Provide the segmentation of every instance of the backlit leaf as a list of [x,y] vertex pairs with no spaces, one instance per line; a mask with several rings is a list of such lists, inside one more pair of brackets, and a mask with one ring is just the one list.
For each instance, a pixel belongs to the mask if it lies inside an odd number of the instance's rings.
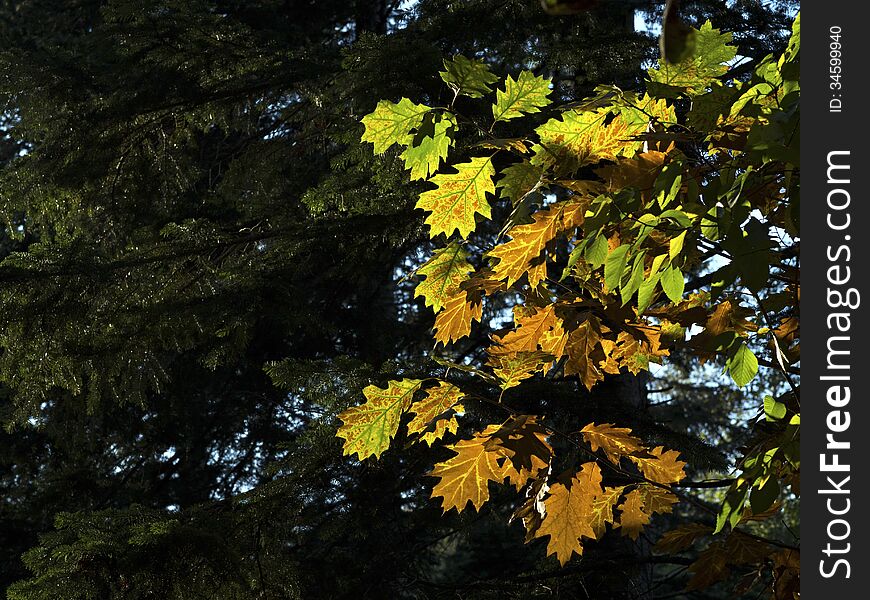
[[486,450],[484,446],[491,436],[500,426],[491,424],[484,431],[477,433],[470,439],[462,440],[446,447],[456,454],[452,458],[436,464],[430,475],[441,479],[433,488],[432,497],[442,497],[442,507],[445,512],[455,507],[461,513],[470,501],[478,511],[489,498],[489,481],[500,483],[505,479],[505,468],[499,464],[500,456],[498,452]]
[[424,105],[415,104],[406,98],[402,98],[397,104],[386,100],[381,100],[373,112],[362,118],[362,122],[365,126],[365,130],[360,141],[373,143],[375,154],[381,154],[394,144],[408,145],[412,140],[411,131],[421,125],[424,117],[431,109]]
[[410,407],[414,393],[419,390],[424,380],[410,379],[390,381],[384,390],[371,384],[362,391],[368,402],[361,405],[349,408],[338,415],[343,423],[338,430],[337,435],[345,440],[343,450],[345,455],[358,454],[360,461],[372,455],[378,458],[387,449],[399,426],[401,415]]
[[544,502],[546,513],[536,533],[536,537],[550,536],[547,549],[548,556],[555,554],[561,565],[566,564],[574,553],[582,555],[581,537],[596,538],[596,533],[592,526],[595,498],[602,493],[601,486],[602,476],[597,463],[590,462],[582,465],[581,469],[572,479],[568,486],[558,482],[550,486],[548,495]]
[[[415,415],[407,425],[409,434],[421,433],[419,440],[431,445],[434,441],[440,439],[448,432],[455,433],[458,427],[455,413],[464,409],[458,404],[464,395],[459,388],[447,382],[440,381],[437,387],[427,389],[423,398],[410,406],[409,411]],[[444,416],[450,409],[454,409],[449,415]]]
[[452,60],[444,59],[444,71],[439,72],[440,78],[459,94],[474,98],[478,98],[492,91],[490,85],[498,81],[498,77],[492,73],[487,65],[479,59],[470,59],[457,54]]
[[486,197],[486,193],[493,194],[495,190],[493,181],[494,169],[490,158],[476,157],[467,162],[454,165],[457,173],[435,175],[431,180],[438,188],[422,193],[415,207],[431,212],[424,221],[430,228],[430,237],[435,237],[441,233],[450,236],[456,229],[459,233],[464,238],[475,229],[475,213],[490,219],[491,209]]
[[493,107],[493,117],[496,122],[505,121],[519,117],[525,114],[538,113],[542,107],[549,106],[550,80],[542,77],[537,77],[529,71],[522,71],[516,81],[509,74],[505,81],[505,90],[497,89],[496,96],[496,101]]
[[630,455],[636,452],[643,451],[644,447],[641,441],[630,433],[632,429],[616,427],[611,423],[605,423],[598,425],[590,422],[581,431],[582,436],[594,452],[601,448],[609,459],[617,465],[621,457]]
[[465,291],[461,290],[448,297],[444,304],[444,309],[436,315],[434,326],[435,333],[434,337],[436,341],[445,345],[458,340],[470,334],[472,321],[480,321],[482,316],[482,304],[479,298],[473,299],[472,295]]
[[417,274],[426,278],[415,287],[415,297],[424,296],[426,306],[431,306],[436,313],[443,308],[449,297],[456,295],[462,282],[468,279],[468,273],[474,269],[467,261],[467,254],[460,244],[453,242],[446,247],[436,250],[431,258],[417,270]]

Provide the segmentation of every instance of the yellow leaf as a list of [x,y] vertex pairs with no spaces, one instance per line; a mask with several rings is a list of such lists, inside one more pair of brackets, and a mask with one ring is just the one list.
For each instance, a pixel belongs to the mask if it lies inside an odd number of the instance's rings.
[[635,462],[642,473],[648,480],[663,484],[677,483],[686,476],[683,468],[687,463],[677,460],[679,453],[673,450],[669,450],[665,452],[663,446],[658,446],[650,451],[651,457],[637,456],[631,456],[630,459]]
[[446,447],[456,453],[454,457],[436,464],[430,475],[441,479],[433,488],[432,497],[442,497],[442,507],[445,512],[455,507],[460,513],[470,501],[477,511],[489,498],[488,482],[493,481],[500,483],[505,479],[505,468],[497,462],[501,457],[497,451],[486,451],[485,444],[500,426],[491,424],[484,431],[477,433],[470,439],[460,441]]
[[475,212],[486,218],[490,218],[491,208],[485,197],[487,193],[494,194],[495,190],[493,179],[495,172],[490,158],[476,157],[467,162],[454,165],[458,173],[435,175],[430,181],[439,187],[422,193],[415,207],[431,212],[424,221],[430,226],[430,237],[435,237],[441,233],[449,236],[457,229],[461,237],[465,237],[475,229]]
[[[421,435],[417,441],[423,441],[430,445],[436,440],[441,439],[447,432],[456,433],[458,426],[455,413],[464,409],[458,404],[463,395],[459,388],[447,382],[440,381],[437,387],[427,389],[423,398],[410,406],[410,411],[414,416],[407,426],[409,434],[420,433]],[[444,416],[449,409],[453,409],[452,415]]]
[[616,427],[611,423],[606,423],[599,425],[590,422],[581,431],[582,436],[594,452],[601,448],[609,460],[618,465],[620,458],[644,450],[641,440],[630,434],[632,429]]
[[454,242],[447,246],[435,251],[432,257],[417,270],[417,274],[426,277],[415,287],[415,297],[424,296],[426,306],[431,306],[436,313],[441,310],[449,297],[457,293],[462,282],[468,279],[468,273],[474,269],[466,260],[467,254],[458,243]]
[[619,487],[606,487],[600,495],[596,496],[593,502],[592,512],[590,524],[594,532],[594,538],[599,540],[603,536],[606,530],[606,524],[614,522],[613,508],[626,487],[624,485]]
[[482,306],[479,298],[475,301],[470,300],[467,292],[461,290],[447,298],[443,310],[436,315],[434,326],[435,332],[434,339],[444,345],[458,340],[470,334],[472,320],[480,321],[482,316]]
[[558,326],[559,319],[555,314],[554,305],[548,305],[542,308],[533,307],[531,314],[524,315],[515,311],[514,320],[516,328],[495,340],[508,352],[536,351],[544,334]]
[[553,361],[553,356],[539,351],[521,352],[513,354],[491,354],[487,362],[489,366],[493,367],[493,373],[502,381],[501,388],[505,390],[518,385],[524,380],[531,377],[545,365]]
[[629,155],[641,147],[642,143],[631,139],[645,130],[645,124],[628,124],[622,116],[615,116],[609,124],[605,125],[610,111],[581,111],[573,110],[565,112],[559,119],[552,119],[536,129],[542,143],[537,148],[532,163],[549,165],[558,164],[568,172],[572,172],[585,165],[595,164],[604,160],[616,161],[620,156]]
[[362,391],[368,402],[348,409],[337,415],[344,422],[338,429],[337,436],[345,440],[343,450],[345,456],[357,453],[360,460],[372,455],[378,458],[389,446],[398,429],[401,416],[410,406],[414,394],[421,386],[424,380],[410,379],[389,382],[387,388],[383,389],[370,385]]
[[601,487],[602,475],[597,464],[590,462],[582,465],[581,470],[576,474],[568,487],[558,482],[552,485],[544,502],[546,513],[536,533],[536,537],[550,536],[547,550],[549,555],[555,554],[561,565],[567,564],[573,553],[582,555],[581,537],[595,538],[596,534],[591,525],[595,498],[602,493]]
[[623,535],[636,540],[644,525],[650,523],[650,514],[644,511],[643,498],[639,491],[636,489],[628,493],[623,502],[618,508],[621,511],[619,525]]
[[498,246],[489,252],[489,256],[499,260],[492,269],[497,279],[507,279],[508,288],[528,272],[530,287],[536,287],[546,276],[545,257],[540,256],[546,246],[559,232],[572,229],[582,224],[587,201],[575,198],[558,203],[544,210],[538,211],[532,215],[534,222],[530,224],[518,225],[509,230],[508,235],[513,239]]

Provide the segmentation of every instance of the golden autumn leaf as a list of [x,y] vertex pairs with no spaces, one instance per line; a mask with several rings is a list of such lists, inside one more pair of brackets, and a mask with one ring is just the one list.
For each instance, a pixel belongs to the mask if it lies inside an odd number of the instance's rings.
[[512,354],[490,354],[487,364],[493,368],[493,372],[501,382],[501,388],[505,390],[518,385],[524,380],[531,377],[545,366],[553,361],[553,355],[538,351],[525,351]]
[[584,426],[581,432],[584,439],[590,446],[593,451],[602,450],[610,461],[618,465],[621,457],[645,450],[641,440],[631,434],[631,429],[618,427],[611,423],[605,423],[597,425],[593,422]]
[[443,308],[448,298],[456,294],[461,283],[468,279],[468,273],[474,269],[466,260],[467,254],[459,243],[453,242],[446,247],[436,250],[431,258],[416,271],[417,275],[426,277],[415,287],[415,297],[424,296],[426,306],[431,306],[436,313]]
[[436,315],[434,326],[435,333],[434,337],[436,341],[445,345],[458,340],[470,334],[473,319],[480,322],[482,315],[482,304],[479,298],[473,299],[472,295],[465,291],[460,290],[446,299],[443,310]]
[[[548,343],[544,335],[556,329],[562,330],[561,319],[555,315],[555,305],[548,305],[544,307],[533,307],[529,314],[525,314],[515,311],[514,320],[516,328],[495,340],[504,351],[512,353],[524,351],[536,351],[542,343]],[[549,346],[559,346],[550,342]],[[560,358],[561,354],[555,357]]]
[[338,429],[337,436],[344,439],[343,451],[346,456],[357,453],[360,460],[372,455],[378,458],[387,449],[399,426],[401,415],[410,407],[414,393],[422,386],[424,380],[410,379],[389,381],[386,388],[382,389],[372,385],[364,388],[363,393],[367,400],[364,404],[347,409],[337,416],[344,422]]
[[490,481],[501,483],[506,478],[505,467],[499,464],[499,459],[504,460],[497,451],[486,451],[485,444],[500,425],[491,425],[482,431],[477,433],[470,439],[462,440],[446,447],[456,453],[452,458],[436,464],[429,474],[441,479],[433,488],[432,497],[442,497],[442,507],[445,513],[454,507],[461,513],[469,501],[478,511],[489,498],[488,485]]
[[621,530],[623,535],[636,539],[643,527],[649,523],[651,515],[644,511],[643,498],[638,490],[634,489],[626,495],[623,503],[618,506],[620,513],[620,518],[618,526]]
[[662,445],[654,448],[649,452],[650,456],[631,456],[630,458],[638,467],[642,473],[648,480],[663,484],[669,484],[678,482],[685,477],[684,467],[687,463],[677,460],[680,454],[674,450],[664,451]]
[[416,207],[430,212],[424,222],[430,226],[430,237],[435,237],[441,233],[449,236],[457,229],[460,236],[465,237],[475,229],[475,213],[490,219],[491,208],[486,198],[487,193],[494,194],[495,190],[493,179],[495,172],[491,159],[486,157],[474,157],[469,162],[453,165],[457,172],[447,174],[441,173],[434,176],[431,180],[438,188],[421,193]]
[[[532,215],[534,223],[515,226],[508,231],[511,240],[497,246],[487,255],[498,260],[493,269],[496,279],[506,279],[509,287],[528,273],[530,287],[536,287],[546,276],[546,268],[541,254],[547,245],[559,232],[574,228],[582,224],[587,201],[579,198],[573,198],[536,212]],[[532,265],[537,258],[539,262]]]
[[578,375],[587,389],[591,390],[595,383],[603,379],[604,375],[599,368],[599,363],[605,358],[600,344],[601,336],[600,321],[593,315],[589,314],[587,318],[574,329],[569,332],[565,349],[568,357],[564,367],[565,375]]
[[614,516],[613,509],[624,490],[626,486],[621,486],[617,487],[605,487],[600,495],[596,496],[593,502],[590,525],[594,532],[594,539],[601,539],[605,532],[607,523],[614,523]]
[[641,147],[642,143],[631,139],[644,131],[645,125],[628,123],[622,116],[616,116],[607,123],[610,114],[610,110],[592,111],[582,111],[572,110],[564,113],[558,118],[551,119],[536,129],[541,141],[532,163],[550,165],[558,163],[563,170],[571,172],[585,165],[595,164],[604,160],[616,161],[620,156],[629,155]]
[[[441,380],[436,387],[427,389],[423,398],[410,406],[409,411],[415,415],[407,425],[409,434],[421,433],[418,441],[423,441],[429,445],[441,438],[448,432],[455,433],[458,427],[456,412],[460,412],[464,409],[458,402],[463,398],[463,394],[459,388]],[[452,413],[447,416],[444,414],[453,409]]]
[[558,482],[550,486],[548,496],[544,502],[546,513],[536,533],[536,537],[550,536],[547,551],[548,555],[555,554],[561,565],[566,564],[574,553],[582,555],[581,537],[596,538],[596,533],[592,526],[593,507],[595,498],[602,492],[601,487],[602,476],[598,465],[593,462],[582,464],[581,469],[572,479],[568,486]]

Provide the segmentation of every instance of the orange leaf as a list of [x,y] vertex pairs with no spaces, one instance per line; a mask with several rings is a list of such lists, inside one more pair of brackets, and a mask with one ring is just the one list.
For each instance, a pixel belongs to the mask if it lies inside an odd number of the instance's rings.
[[482,316],[482,306],[480,300],[471,300],[467,292],[460,290],[454,295],[447,298],[443,310],[436,315],[434,325],[435,333],[434,337],[436,341],[445,345],[458,340],[470,334],[472,320],[480,321]]

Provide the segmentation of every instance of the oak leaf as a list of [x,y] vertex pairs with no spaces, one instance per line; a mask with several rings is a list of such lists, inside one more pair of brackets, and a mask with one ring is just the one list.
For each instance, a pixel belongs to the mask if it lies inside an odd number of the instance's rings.
[[651,515],[644,510],[643,498],[638,490],[636,488],[627,494],[622,504],[618,508],[620,511],[620,518],[618,526],[621,530],[624,536],[628,536],[636,540],[643,527],[650,522]]
[[425,116],[431,109],[424,105],[415,104],[407,98],[402,98],[397,104],[383,99],[378,103],[374,111],[362,118],[362,123],[366,126],[361,141],[373,143],[375,154],[382,154],[394,144],[408,145],[412,140],[411,131],[420,126]]
[[445,513],[455,507],[459,513],[465,509],[469,501],[478,511],[489,498],[488,483],[492,481],[499,483],[503,482],[506,476],[504,467],[498,460],[504,460],[497,451],[486,451],[485,444],[500,425],[491,425],[482,431],[477,433],[470,439],[462,440],[446,447],[456,454],[452,458],[436,464],[429,474],[441,479],[433,488],[432,497],[442,497],[442,507]]
[[536,533],[536,537],[550,536],[547,549],[548,555],[555,554],[561,565],[566,564],[574,553],[582,555],[581,537],[596,538],[596,533],[592,526],[592,519],[595,498],[602,493],[601,485],[602,477],[600,469],[595,462],[582,464],[580,472],[576,473],[569,484],[556,483],[551,486],[544,502],[546,513]]
[[654,448],[649,452],[650,456],[631,456],[630,458],[638,467],[644,476],[649,480],[657,483],[666,484],[677,483],[685,477],[685,473],[684,468],[687,463],[677,460],[680,454],[674,450],[664,451],[662,445]]
[[441,173],[434,176],[431,180],[438,188],[423,192],[415,207],[431,212],[424,221],[430,228],[430,237],[435,237],[441,233],[449,236],[456,230],[464,238],[475,229],[475,213],[487,218],[491,217],[491,208],[486,198],[487,193],[494,194],[495,190],[493,178],[495,172],[490,158],[482,157],[474,157],[469,162],[453,165],[457,172],[447,174]]
[[468,273],[474,269],[467,261],[467,254],[460,244],[453,242],[446,247],[436,250],[431,258],[418,269],[416,273],[426,278],[415,287],[415,297],[424,296],[426,306],[431,306],[436,313],[443,308],[448,298],[457,294],[461,283],[468,279]]
[[360,460],[372,455],[378,458],[389,446],[391,440],[397,432],[402,414],[410,407],[414,393],[422,386],[424,380],[412,379],[405,379],[396,381],[389,381],[387,387],[383,389],[371,385],[364,388],[363,393],[367,400],[364,404],[347,409],[337,416],[344,422],[338,429],[337,436],[345,440],[343,450],[345,456],[357,453]]
[[551,102],[548,98],[550,91],[550,80],[536,75],[528,71],[522,71],[515,81],[509,74],[505,81],[505,90],[497,89],[496,94],[496,101],[492,110],[494,121],[505,121],[519,117],[525,114],[537,113]]
[[458,340],[470,334],[473,319],[480,322],[482,315],[482,304],[480,298],[460,289],[455,294],[448,297],[444,304],[444,309],[436,315],[434,326],[435,333],[434,337],[436,341],[445,345]]
[[427,389],[423,398],[411,405],[409,411],[415,415],[408,424],[407,429],[410,434],[421,434],[418,441],[423,441],[430,445],[435,441],[442,438],[447,432],[456,433],[458,426],[455,413],[463,411],[463,407],[459,403],[463,396],[462,391],[456,386],[441,380],[436,387]]
[[582,428],[581,433],[586,442],[590,444],[591,450],[596,451],[600,448],[611,462],[618,465],[621,457],[644,451],[644,447],[641,440],[631,434],[631,429],[618,427],[611,423],[604,423],[597,426],[593,421]]

